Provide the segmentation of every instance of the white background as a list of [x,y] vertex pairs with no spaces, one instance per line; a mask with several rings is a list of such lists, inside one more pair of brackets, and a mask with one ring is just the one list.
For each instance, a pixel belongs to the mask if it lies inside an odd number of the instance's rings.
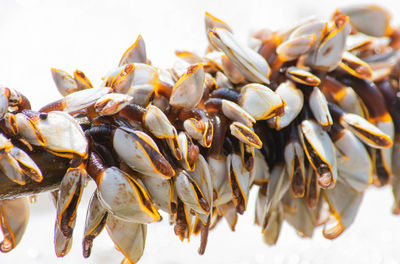
[[[250,32],[265,27],[277,29],[290,25],[311,15],[328,18],[337,6],[342,6],[351,1],[314,1],[308,0],[294,1],[214,1],[210,0],[194,1],[132,1],[124,0],[114,1],[78,0],[66,1],[38,0],[0,0],[0,83],[19,90],[27,96],[35,109],[60,97],[53,83],[50,72],[51,66],[71,72],[76,69],[83,70],[95,85],[103,74],[117,66],[121,56],[141,33],[145,40],[148,56],[155,66],[167,67],[172,65],[176,48],[204,51],[206,43],[203,20],[205,10],[227,22],[239,36],[245,40]],[[317,229],[313,239],[300,239],[289,225],[284,224],[277,246],[270,247],[263,243],[259,228],[253,225],[254,217],[254,191],[250,200],[248,211],[239,219],[235,233],[230,232],[225,221],[210,233],[208,246],[204,257],[197,254],[199,242],[197,238],[182,244],[174,234],[173,229],[166,221],[149,225],[145,254],[139,263],[319,263],[400,263],[399,251],[400,241],[400,218],[391,215],[392,198],[389,188],[377,189],[371,187],[364,199],[358,216],[353,226],[334,242],[324,239],[321,234],[321,229]],[[78,219],[74,235],[74,245],[69,255],[62,259],[56,259],[53,247],[53,232],[55,211],[46,194],[39,196],[39,202],[31,206],[31,219],[23,240],[10,254],[0,254],[0,263],[119,263],[123,256],[115,248],[105,231],[95,240],[91,257],[87,261],[82,257],[81,242],[87,203],[94,186],[90,186],[86,190],[78,211]],[[398,0],[377,2],[390,10],[396,23],[400,17]]]

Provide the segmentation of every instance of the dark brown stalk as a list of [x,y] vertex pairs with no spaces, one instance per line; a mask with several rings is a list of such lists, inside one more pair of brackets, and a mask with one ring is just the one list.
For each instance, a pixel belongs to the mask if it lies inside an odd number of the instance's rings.
[[7,176],[5,176],[0,170],[0,200],[10,199],[14,199],[23,196],[27,196],[44,192],[49,191],[53,191],[58,189],[62,179],[69,165],[69,160],[67,159],[58,157],[45,151],[39,150],[33,152],[29,152],[30,157],[34,160],[41,170],[43,175],[43,180],[39,183],[34,181],[27,177],[25,185],[20,185],[9,180]]

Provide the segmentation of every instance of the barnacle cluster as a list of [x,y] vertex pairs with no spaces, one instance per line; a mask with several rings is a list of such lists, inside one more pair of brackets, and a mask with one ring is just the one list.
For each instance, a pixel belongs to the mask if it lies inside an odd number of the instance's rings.
[[[124,263],[135,263],[141,258],[145,245],[147,224],[161,220],[159,210],[169,214],[176,235],[182,240],[201,234],[199,254],[204,254],[209,233],[224,217],[233,231],[239,215],[246,211],[250,187],[258,189],[256,202],[255,223],[260,226],[265,242],[271,245],[277,242],[283,221],[288,221],[303,237],[311,237],[316,226],[323,225],[323,236],[334,239],[352,224],[366,189],[373,183],[377,186],[392,184],[394,199],[393,213],[400,213],[400,132],[399,65],[400,30],[391,26],[388,11],[374,5],[339,8],[329,21],[312,19],[284,31],[260,30],[251,37],[250,45],[243,45],[226,23],[207,13],[205,17],[206,32],[209,44],[204,56],[188,51],[176,51],[178,60],[171,69],[156,68],[147,58],[144,41],[141,36],[123,55],[118,66],[103,78],[101,85],[94,87],[84,73],[77,70],[73,75],[58,69],[52,69],[53,79],[63,98],[34,112],[25,96],[10,88],[0,87],[0,169],[9,180],[21,185],[42,181],[52,169],[43,165],[43,159],[52,160],[51,164],[60,163],[66,169],[58,190],[52,193],[57,210],[55,229],[55,249],[57,256],[66,256],[71,246],[77,206],[87,181],[94,180],[97,187],[92,196],[87,212],[83,242],[83,255],[88,258],[94,239],[105,227],[116,246],[124,255]],[[28,219],[29,206],[26,197],[0,201],[0,220],[4,238],[0,250],[6,252],[15,247],[22,238]]]

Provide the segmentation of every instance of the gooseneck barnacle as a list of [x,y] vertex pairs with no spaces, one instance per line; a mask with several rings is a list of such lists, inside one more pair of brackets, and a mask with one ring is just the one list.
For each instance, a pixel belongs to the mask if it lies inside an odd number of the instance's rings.
[[323,236],[328,239],[336,238],[353,223],[365,192],[371,184],[382,186],[391,184],[394,196],[393,213],[400,213],[400,165],[399,30],[390,24],[390,16],[386,10],[373,5],[339,8],[329,20],[312,19],[284,31],[261,30],[252,35],[252,46],[243,45],[230,26],[207,12],[205,16],[206,32],[209,43],[206,53],[201,55],[190,51],[175,52],[180,61],[171,68],[162,69],[152,64],[147,56],[144,39],[140,36],[123,55],[118,65],[103,77],[100,85],[96,87],[82,71],[77,70],[72,74],[59,69],[51,68],[55,85],[63,97],[36,110],[32,110],[28,99],[18,91],[5,86],[0,86],[0,223],[4,238],[0,245],[1,252],[8,252],[17,246],[23,235],[29,219],[29,204],[27,196],[51,190],[57,211],[54,229],[56,256],[66,256],[71,248],[78,207],[87,182],[94,181],[96,188],[89,203],[82,242],[84,258],[89,257],[96,238],[105,228],[117,248],[124,256],[124,263],[136,263],[144,252],[148,224],[164,220],[159,211],[169,216],[169,221],[180,240],[189,240],[192,235],[200,235],[199,253],[204,255],[210,232],[224,217],[233,231],[239,216],[246,212],[251,188],[258,190],[254,222],[260,227],[265,242],[270,245],[277,243],[284,220],[305,237],[311,237],[317,225],[323,225]]

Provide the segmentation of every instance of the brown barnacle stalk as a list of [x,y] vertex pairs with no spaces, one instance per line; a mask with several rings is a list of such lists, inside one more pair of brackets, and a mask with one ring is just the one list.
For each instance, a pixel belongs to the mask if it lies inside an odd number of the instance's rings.
[[400,30],[390,25],[390,13],[374,4],[337,9],[330,20],[312,19],[284,31],[260,30],[254,35],[250,46],[244,45],[228,24],[210,14],[205,14],[206,34],[209,44],[204,55],[185,50],[176,52],[179,61],[168,69],[160,69],[150,63],[142,36],[123,54],[118,65],[103,77],[101,85],[96,87],[82,71],[76,70],[73,75],[56,68],[50,70],[56,86],[63,97],[42,107],[39,111],[31,110],[28,98],[8,87],[0,86],[0,223],[4,236],[0,251],[7,252],[18,245],[27,226],[29,207],[25,196],[52,190],[56,199],[57,215],[55,223],[55,252],[58,257],[64,257],[70,250],[79,202],[87,180],[94,180],[96,187],[88,207],[82,244],[84,258],[89,257],[96,237],[105,229],[124,259],[122,263],[136,263],[143,255],[148,228],[152,228],[151,223],[163,220],[160,211],[168,214],[175,233],[181,241],[200,235],[199,254],[204,254],[211,230],[224,218],[233,232],[239,216],[246,213],[252,188],[259,188],[256,200],[255,223],[260,226],[264,241],[270,246],[277,243],[284,222],[289,223],[303,237],[312,237],[315,227],[324,225],[322,232],[325,238],[334,239],[348,229],[354,221],[364,193],[373,182],[379,187],[391,183],[394,199],[393,213],[400,214],[400,98],[399,81],[400,71],[398,55]]

